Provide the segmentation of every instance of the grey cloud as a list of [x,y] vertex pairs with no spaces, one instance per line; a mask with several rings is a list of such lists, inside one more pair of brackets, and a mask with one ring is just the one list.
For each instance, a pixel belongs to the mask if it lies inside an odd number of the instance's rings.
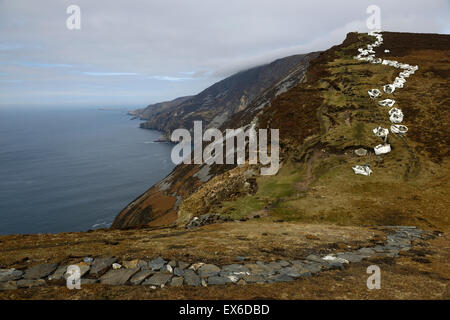
[[[323,50],[342,41],[348,31],[366,32],[367,5],[376,4],[381,8],[383,30],[444,33],[450,31],[449,2],[441,0],[419,1],[352,1],[243,0],[164,0],[133,0],[111,1],[103,0],[51,1],[6,0],[0,2],[0,71],[9,83],[0,87],[0,104],[41,103],[77,103],[128,104],[146,104],[198,92],[214,82],[240,70],[262,64],[287,55]],[[70,31],[66,27],[66,7],[75,3],[81,7],[81,30]]]

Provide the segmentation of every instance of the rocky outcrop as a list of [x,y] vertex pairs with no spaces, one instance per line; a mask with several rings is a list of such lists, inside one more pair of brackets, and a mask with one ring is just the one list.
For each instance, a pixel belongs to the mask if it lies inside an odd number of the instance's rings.
[[[309,60],[314,54],[307,55],[295,55],[280,59],[268,64],[242,71],[214,84],[195,96],[181,97],[171,101],[150,105],[145,109],[133,111],[133,115],[139,114],[140,118],[147,121],[141,124],[141,128],[154,129],[163,132],[163,135],[168,141],[173,130],[180,128],[192,129],[194,120],[203,120],[204,126],[218,128],[236,113],[245,110],[250,104],[254,100],[267,90],[276,85],[297,69],[305,66],[305,61]],[[290,77],[276,90],[280,93],[296,83],[295,79]]]

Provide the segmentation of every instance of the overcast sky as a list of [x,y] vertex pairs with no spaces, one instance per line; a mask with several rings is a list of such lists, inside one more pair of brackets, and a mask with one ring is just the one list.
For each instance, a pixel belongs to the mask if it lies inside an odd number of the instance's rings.
[[[65,106],[114,106],[135,107],[197,93],[217,81],[238,71],[288,55],[326,49],[343,41],[347,32],[353,31],[366,32],[367,7],[373,3],[381,8],[382,30],[433,33],[450,33],[450,0],[371,1],[355,0],[350,1],[250,0],[127,0],[120,1],[104,0],[0,0],[0,106],[40,105]],[[81,30],[69,30],[66,26],[67,15],[66,10],[69,5],[78,5],[81,9]]]

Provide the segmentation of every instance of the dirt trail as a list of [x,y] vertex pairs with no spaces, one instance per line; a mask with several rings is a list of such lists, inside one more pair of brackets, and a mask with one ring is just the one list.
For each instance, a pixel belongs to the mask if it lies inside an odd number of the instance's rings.
[[301,192],[307,192],[311,183],[314,181],[313,168],[314,163],[319,159],[322,155],[320,150],[314,149],[311,155],[308,159],[305,164],[306,166],[306,171],[304,177],[301,181],[296,184],[296,189]]

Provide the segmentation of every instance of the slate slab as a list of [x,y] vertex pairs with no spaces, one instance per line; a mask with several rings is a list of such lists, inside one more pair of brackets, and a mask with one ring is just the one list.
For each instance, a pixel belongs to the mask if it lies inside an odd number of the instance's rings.
[[337,257],[342,258],[352,263],[355,263],[360,262],[368,255],[363,254],[363,255],[356,253],[350,252],[345,253],[337,254]]
[[144,281],[142,285],[158,286],[160,287],[165,285],[172,277],[172,275],[171,274],[163,273],[156,273],[148,279]]
[[179,267],[182,271],[183,270],[189,267],[190,265],[191,264],[182,261],[178,261],[178,269]]
[[184,274],[184,270],[178,267],[175,267],[175,268],[173,272],[175,276],[180,276],[181,278]]
[[218,275],[221,270],[220,268],[215,265],[211,264],[205,264],[198,269],[198,273],[201,278],[205,278]]
[[100,278],[100,283],[110,285],[124,285],[133,275],[139,271],[139,268],[133,268],[125,269],[127,268],[122,268],[120,269],[116,269],[110,270]]
[[201,284],[201,280],[199,276],[192,270],[191,269],[187,269],[186,271],[185,269],[184,278],[185,284],[191,286],[200,286]]
[[111,268],[111,265],[117,261],[117,259],[115,258],[96,258],[92,264],[89,274],[96,277],[103,275],[107,270]]
[[159,257],[149,262],[149,268],[154,271],[156,271],[162,269],[166,263],[166,261],[161,257]]
[[0,269],[0,282],[12,281],[20,279],[23,275],[23,272],[14,268],[10,268],[12,269]]
[[228,278],[219,276],[212,276],[208,278],[207,283],[211,285],[222,285],[233,282]]
[[286,282],[293,281],[293,278],[285,274],[279,274],[271,276],[268,278],[268,282]]
[[40,264],[42,265],[37,265],[27,270],[26,271],[23,277],[26,279],[31,280],[44,278],[52,273],[57,269],[58,265],[56,264]]
[[261,275],[245,275],[242,279],[248,283],[262,283],[266,281],[266,279]]
[[177,287],[181,287],[183,285],[183,281],[184,281],[183,277],[174,277],[171,279],[170,286]]
[[142,270],[137,273],[130,279],[130,283],[134,285],[138,285],[140,284],[147,278],[151,275],[155,273],[155,272],[148,270]]

